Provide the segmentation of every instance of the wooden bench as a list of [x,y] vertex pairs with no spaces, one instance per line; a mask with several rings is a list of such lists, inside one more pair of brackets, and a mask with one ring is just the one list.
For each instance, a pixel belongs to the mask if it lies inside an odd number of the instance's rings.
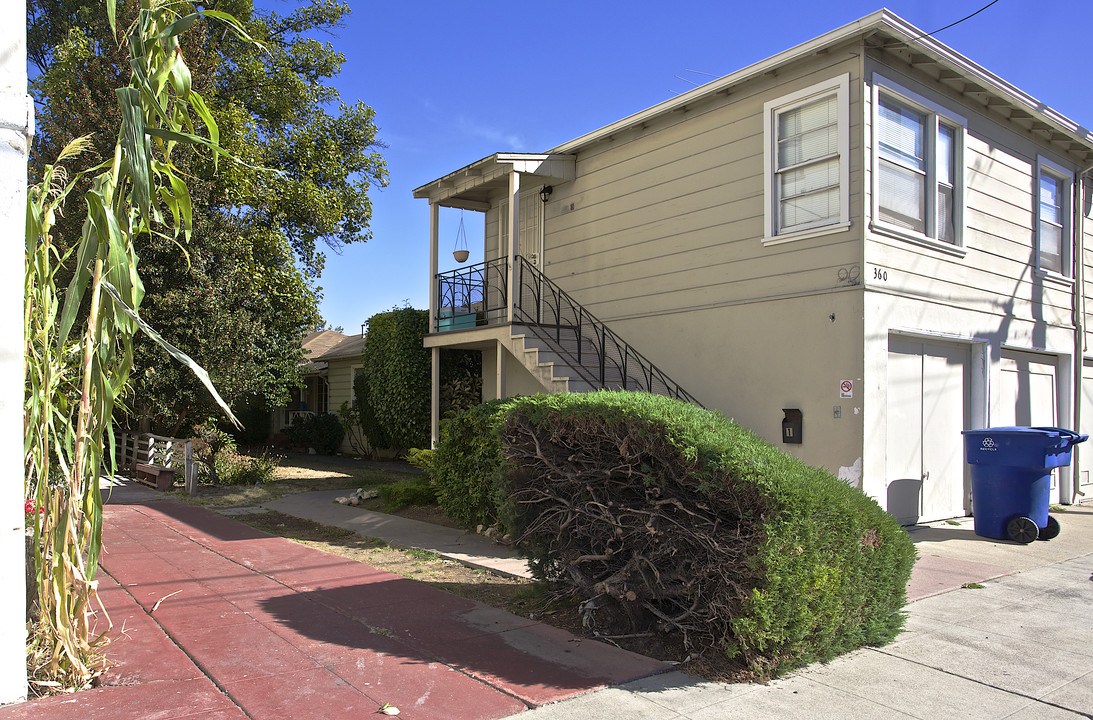
[[153,464],[136,464],[134,469],[135,471],[135,479],[143,484],[148,485],[162,491],[170,490],[173,486],[174,482],[175,470],[167,467]]

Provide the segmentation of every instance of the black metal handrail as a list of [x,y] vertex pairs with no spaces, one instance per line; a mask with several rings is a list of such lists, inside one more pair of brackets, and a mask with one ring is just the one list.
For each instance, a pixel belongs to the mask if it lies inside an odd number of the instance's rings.
[[651,362],[619,337],[524,257],[516,256],[516,292],[513,299],[513,322],[527,325],[535,336],[548,345],[551,350],[565,359],[584,381],[597,388],[632,390],[642,390],[668,396],[701,406],[697,399],[672,380]]
[[436,275],[437,312],[435,332],[465,329],[475,326],[507,322],[507,305],[508,267],[507,258],[499,258]]

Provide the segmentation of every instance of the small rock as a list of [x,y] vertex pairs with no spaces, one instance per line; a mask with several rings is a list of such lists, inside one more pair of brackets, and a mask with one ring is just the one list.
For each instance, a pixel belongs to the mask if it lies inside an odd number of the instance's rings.
[[350,499],[347,497],[339,497],[335,499],[335,502],[342,505],[346,505],[349,504]]
[[361,502],[360,498],[357,496],[353,496],[348,499],[348,504],[355,507],[359,506]]
[[482,534],[487,538],[492,538],[496,533],[496,528],[490,527],[485,530]]
[[485,526],[481,524],[477,525],[476,531],[478,534],[482,534],[485,528]]

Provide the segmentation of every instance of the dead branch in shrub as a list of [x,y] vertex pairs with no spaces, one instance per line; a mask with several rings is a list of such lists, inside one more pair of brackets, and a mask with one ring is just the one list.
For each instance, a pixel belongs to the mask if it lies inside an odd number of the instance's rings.
[[515,469],[510,475],[511,497],[517,510],[521,545],[549,577],[564,582],[572,595],[583,600],[584,621],[602,635],[616,636],[653,631],[682,633],[688,648],[701,650],[720,646],[731,637],[730,625],[758,579],[750,560],[761,537],[766,502],[756,489],[687,461],[664,434],[634,423],[608,422],[598,417],[578,416],[550,419],[535,425],[519,414],[510,417],[502,431],[506,458]]

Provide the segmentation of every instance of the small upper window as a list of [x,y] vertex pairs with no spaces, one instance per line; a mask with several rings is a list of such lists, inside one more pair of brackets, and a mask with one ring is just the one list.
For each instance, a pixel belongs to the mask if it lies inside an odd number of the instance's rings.
[[1069,277],[1070,245],[1069,200],[1071,189],[1071,176],[1062,168],[1040,157],[1038,164],[1037,223],[1037,264],[1041,271]]
[[879,224],[907,235],[954,245],[959,244],[962,224],[962,154],[965,120],[934,106],[926,100],[875,75],[876,96],[874,126],[875,151],[874,180],[874,218]]
[[767,238],[773,238],[849,222],[848,182],[848,119],[847,97],[849,77],[843,76],[765,104],[767,199],[765,213]]

